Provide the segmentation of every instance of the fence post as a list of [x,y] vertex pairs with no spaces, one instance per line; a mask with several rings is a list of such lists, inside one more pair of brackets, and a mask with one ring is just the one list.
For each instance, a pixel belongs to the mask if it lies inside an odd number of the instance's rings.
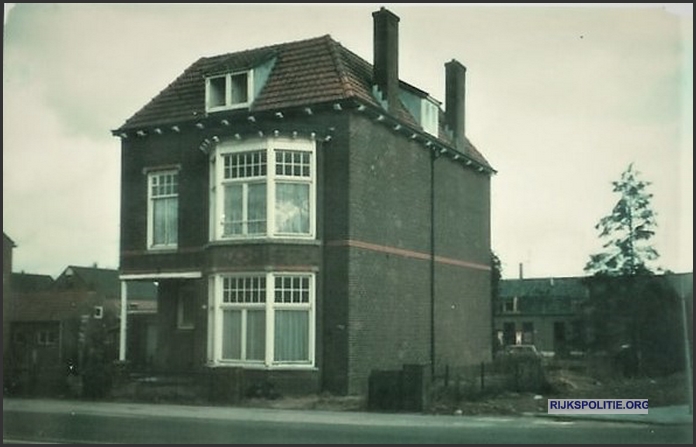
[[449,365],[445,365],[445,371],[444,384],[445,388],[448,388],[449,374]]

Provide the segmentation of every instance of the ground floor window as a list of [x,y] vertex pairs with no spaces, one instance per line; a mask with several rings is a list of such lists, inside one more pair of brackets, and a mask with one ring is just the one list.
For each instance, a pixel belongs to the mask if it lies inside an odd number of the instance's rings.
[[522,322],[522,344],[534,344],[534,327],[533,322]]
[[313,273],[297,273],[267,272],[254,274],[226,274],[211,276],[209,286],[209,361],[215,365],[235,364],[264,367],[287,366],[314,367],[315,321],[315,277]]
[[49,346],[57,344],[58,340],[58,332],[54,330],[41,330],[36,333],[37,339],[37,344],[44,346]]

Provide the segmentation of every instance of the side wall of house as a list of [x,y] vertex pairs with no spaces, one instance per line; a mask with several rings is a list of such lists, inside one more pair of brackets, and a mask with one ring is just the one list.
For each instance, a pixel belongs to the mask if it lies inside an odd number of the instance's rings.
[[474,364],[491,360],[491,337],[492,325],[490,277],[491,254],[490,247],[490,178],[487,174],[465,167],[445,156],[439,156],[434,163],[434,173],[435,251],[436,255],[435,282],[435,360],[435,374],[443,374],[445,370]]
[[338,394],[345,394],[348,389],[348,339],[349,335],[348,320],[349,311],[348,300],[348,281],[349,249],[344,242],[348,240],[349,215],[349,198],[350,194],[348,186],[350,176],[349,165],[349,114],[342,114],[335,124],[334,138],[322,145],[323,159],[323,181],[318,188],[323,230],[323,264],[322,269],[323,287],[320,291],[322,298],[323,321],[322,340],[323,345],[322,362],[319,366],[321,372],[323,389]]
[[389,128],[364,116],[356,114],[351,116],[349,159],[349,234],[346,243],[350,248],[348,272],[349,330],[349,361],[348,392],[353,393],[364,393],[367,388],[370,371],[384,369],[401,369],[404,364],[425,364],[429,363],[430,323],[430,266],[428,258],[430,243],[430,152],[423,147],[410,141],[406,135],[393,133]]

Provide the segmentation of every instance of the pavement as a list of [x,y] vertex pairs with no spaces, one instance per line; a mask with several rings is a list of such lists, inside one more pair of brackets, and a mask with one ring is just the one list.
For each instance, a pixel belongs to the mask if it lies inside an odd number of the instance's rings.
[[690,412],[688,404],[662,407],[649,408],[648,414],[560,414],[536,413],[525,413],[526,416],[541,417],[567,421],[583,420],[636,423],[662,425],[693,425],[693,411]]
[[[71,401],[44,399],[25,399],[3,398],[3,411],[10,411],[74,413],[79,412],[95,414],[155,416],[168,416],[172,417],[183,416],[199,418],[222,419],[235,415],[248,413],[249,408],[192,406],[182,405],[130,403],[83,401]],[[522,417],[548,418],[565,421],[586,420],[593,421],[620,422],[661,425],[693,425],[693,414],[690,414],[688,405],[673,406],[650,408],[648,414],[569,414],[525,413]],[[363,416],[360,412],[344,411],[289,410],[283,411],[285,420],[289,414],[301,421],[310,419],[327,423],[352,423],[360,419],[364,425]],[[421,423],[427,419],[431,425],[435,419],[416,414],[408,415],[402,413],[393,415],[394,420],[401,424],[411,425]],[[266,409],[256,409],[255,417],[261,417],[271,421],[276,419],[280,413],[278,410]],[[451,420],[452,416],[433,416],[439,418]],[[380,413],[382,418],[389,418],[391,415]],[[492,419],[494,415],[478,419]]]

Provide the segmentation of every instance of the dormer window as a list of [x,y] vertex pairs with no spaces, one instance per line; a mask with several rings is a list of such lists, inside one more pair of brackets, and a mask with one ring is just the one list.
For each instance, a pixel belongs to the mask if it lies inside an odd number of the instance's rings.
[[425,92],[405,84],[401,87],[399,98],[402,103],[416,120],[424,131],[433,136],[438,137],[439,131],[439,121],[440,103]]
[[421,102],[421,125],[424,131],[434,136],[438,137],[438,105],[428,99],[422,99]]
[[253,95],[253,81],[252,70],[246,71],[219,75],[206,78],[206,111],[210,112],[212,111],[227,110],[246,107],[250,105]]

